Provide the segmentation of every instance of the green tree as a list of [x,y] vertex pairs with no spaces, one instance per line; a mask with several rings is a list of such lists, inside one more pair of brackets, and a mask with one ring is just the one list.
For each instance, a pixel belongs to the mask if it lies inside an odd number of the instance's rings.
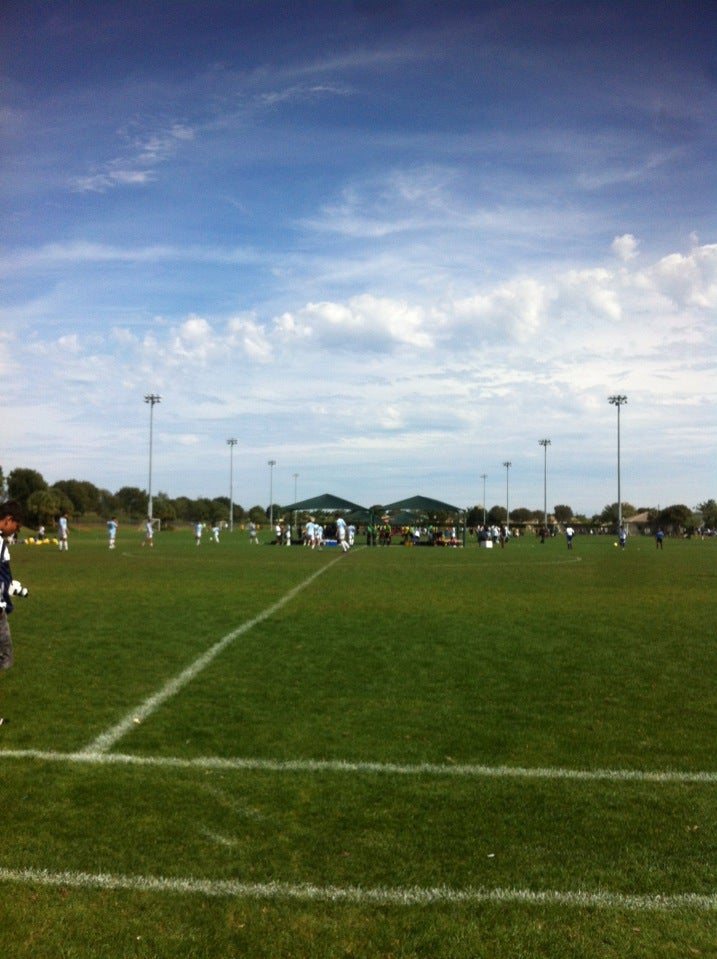
[[532,518],[532,511],[526,508],[517,508],[510,511],[510,518],[512,523],[519,524],[524,524],[530,522]]
[[674,504],[661,510],[658,515],[658,523],[666,529],[673,533],[679,533],[692,527],[692,512],[689,507],[683,504]]
[[486,520],[488,524],[500,526],[506,522],[507,514],[506,508],[495,504],[487,513]]
[[194,501],[193,506],[194,510],[192,519],[204,522],[209,522],[215,518],[213,502],[207,498],[199,498]]
[[123,487],[114,495],[119,509],[125,514],[132,519],[137,520],[142,517],[146,517],[148,509],[148,495],[145,491],[135,487]]
[[468,510],[466,516],[466,525],[470,528],[475,528],[482,525],[483,519],[483,506],[475,505]]
[[212,509],[212,519],[216,521],[221,521],[228,522],[229,518],[229,497],[216,497],[211,501]]
[[553,507],[553,514],[557,522],[563,525],[569,523],[573,517],[573,509],[568,505],[560,504]]
[[194,502],[185,496],[180,496],[174,500],[174,506],[177,518],[178,519],[184,521],[191,521],[194,516]]
[[[603,523],[615,524],[619,521],[618,510],[618,503],[617,502],[605,506],[599,517]],[[622,502],[622,515],[623,519],[627,519],[631,516],[635,515],[636,511],[634,506],[626,502]]]
[[251,507],[248,514],[250,520],[258,525],[265,525],[268,521],[269,518],[263,507],[256,505]]
[[153,517],[159,519],[163,525],[172,523],[177,517],[175,505],[166,493],[160,491],[153,499]]
[[711,529],[717,528],[717,502],[712,498],[702,503],[698,504],[696,508],[701,515],[703,524]]
[[40,473],[32,469],[22,468],[17,468],[10,472],[7,482],[8,488],[8,493],[10,498],[16,500],[27,510],[29,498],[34,492],[47,489],[48,485]]
[[113,517],[118,511],[118,504],[115,495],[108,490],[104,489],[98,489],[98,496],[97,514],[102,517]]
[[70,499],[73,505],[73,514],[82,515],[88,512],[100,513],[100,499],[99,490],[90,482],[72,479],[59,481],[53,484],[53,488],[60,490]]
[[65,512],[72,513],[73,505],[69,497],[60,490],[52,489],[37,490],[30,495],[25,506],[27,524],[36,527],[42,524],[47,526],[55,522],[58,517]]

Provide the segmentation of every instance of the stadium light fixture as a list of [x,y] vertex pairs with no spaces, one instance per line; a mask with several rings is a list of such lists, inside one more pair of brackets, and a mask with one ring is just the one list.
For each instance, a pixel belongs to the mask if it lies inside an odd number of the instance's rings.
[[233,456],[234,448],[239,441],[235,438],[230,438],[225,441],[230,448],[230,484],[229,507],[229,524],[230,532],[233,532]]
[[273,469],[276,464],[276,460],[272,459],[268,461],[268,465],[270,469],[270,522],[271,532],[273,535],[273,529],[274,525],[273,520]]
[[503,465],[506,469],[506,528],[508,531],[510,527],[509,508],[509,470],[513,464],[509,461],[504,461]]
[[547,447],[552,444],[550,439],[539,439],[539,445],[543,446],[544,450],[544,529],[547,530],[548,526],[547,495]]
[[622,528],[622,512],[621,489],[621,449],[620,426],[620,408],[627,403],[627,396],[623,395],[613,395],[608,398],[608,402],[617,407],[617,493],[618,515],[618,529]]
[[153,407],[161,401],[161,396],[152,393],[144,396],[144,402],[150,405],[150,421],[149,444],[149,468],[148,491],[148,517],[151,523],[153,519],[152,477],[152,464],[153,442]]

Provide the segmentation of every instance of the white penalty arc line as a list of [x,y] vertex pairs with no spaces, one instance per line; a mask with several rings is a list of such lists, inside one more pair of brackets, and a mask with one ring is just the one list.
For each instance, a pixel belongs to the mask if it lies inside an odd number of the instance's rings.
[[175,695],[190,682],[226,648],[239,637],[272,616],[338,561],[341,557],[337,557],[314,572],[306,579],[288,592],[276,602],[253,618],[226,635],[156,693],[135,708],[114,726],[104,732],[85,748],[82,752],[95,754],[107,751],[120,739],[133,729],[136,725],[151,714],[166,701]]
[[252,771],[276,773],[327,773],[365,775],[390,775],[406,777],[430,776],[437,777],[545,780],[560,780],[582,782],[593,782],[716,785],[717,772],[709,771],[666,770],[594,769],[575,769],[556,767],[524,767],[501,765],[430,763],[403,764],[362,761],[297,759],[293,760],[278,760],[246,757],[202,757],[190,758],[119,753],[85,750],[70,753],[29,749],[0,750],[0,761],[29,759],[47,762],[185,769],[232,771]]
[[54,873],[47,870],[0,868],[0,882],[93,890],[110,890],[266,900],[287,900],[363,905],[423,906],[452,904],[463,905],[485,904],[543,906],[622,910],[636,912],[701,911],[717,911],[717,895],[688,893],[667,895],[623,894],[604,890],[593,892],[582,890],[570,891],[499,888],[473,888],[459,889],[447,886],[427,887],[398,887],[322,886],[279,882],[249,883],[233,880],[218,880],[153,876],[134,876],[63,871]]

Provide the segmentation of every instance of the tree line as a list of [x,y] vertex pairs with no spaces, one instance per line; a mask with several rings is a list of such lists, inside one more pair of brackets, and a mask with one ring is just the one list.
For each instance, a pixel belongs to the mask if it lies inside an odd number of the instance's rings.
[[[49,485],[38,471],[26,468],[15,468],[5,477],[0,466],[0,490],[5,498],[18,500],[25,510],[26,524],[32,526],[49,525],[65,512],[74,519],[100,520],[115,517],[138,522],[147,516],[149,505],[148,493],[141,488],[125,486],[113,493],[87,481],[68,479]],[[153,518],[160,520],[163,526],[170,526],[176,522],[226,522],[267,524],[270,515],[281,518],[283,511],[279,504],[255,505],[247,509],[236,503],[230,504],[229,497],[193,498],[182,496],[172,498],[160,491],[152,497]],[[660,509],[634,507],[629,503],[622,503],[622,517],[628,522],[633,515],[647,513],[647,524],[671,530],[717,529],[717,503],[712,497],[692,509],[683,504],[676,504]],[[542,526],[545,521],[544,511],[519,507],[511,510],[509,516],[504,506],[495,505],[489,509],[477,504],[466,511],[466,526],[476,528],[485,524],[499,526],[509,521],[512,526]],[[568,523],[591,528],[616,526],[618,521],[618,503],[605,505],[601,512],[590,517],[575,514],[568,504],[555,504],[547,523],[563,526]],[[383,507],[377,503],[371,510],[377,517],[383,513]],[[448,521],[449,517],[439,517],[439,522]]]
[[[5,478],[0,467],[0,484],[4,498],[17,500],[24,508],[26,525],[36,527],[54,523],[59,516],[66,513],[75,520],[105,520],[113,517],[120,518],[126,522],[139,522],[148,515],[149,503],[148,493],[140,488],[125,486],[113,493],[89,482],[74,479],[60,480],[50,486],[38,471],[25,468],[15,468]],[[226,497],[192,499],[184,496],[170,498],[166,493],[160,492],[152,496],[152,514],[163,526],[178,522],[221,522],[230,520],[230,499]],[[267,511],[259,504],[247,510],[235,503],[231,511],[232,519],[238,523],[252,521],[261,525],[268,521]]]
[[[627,501],[622,503],[622,521],[629,523],[633,517],[645,515],[642,525],[655,529],[660,526],[664,529],[673,532],[702,529],[717,530],[717,502],[713,498],[700,503],[693,509],[684,504],[674,504],[663,508],[635,507]],[[568,524],[586,528],[617,528],[620,512],[617,503],[605,505],[602,511],[590,517],[574,513],[568,504],[556,504],[548,518],[548,527],[556,525],[563,527]],[[542,526],[546,523],[544,511],[517,508],[510,511],[510,524],[516,526]],[[486,524],[499,526],[506,523],[508,515],[505,507],[495,506],[486,512]],[[483,524],[483,508],[476,506],[467,512],[467,526],[477,527]]]

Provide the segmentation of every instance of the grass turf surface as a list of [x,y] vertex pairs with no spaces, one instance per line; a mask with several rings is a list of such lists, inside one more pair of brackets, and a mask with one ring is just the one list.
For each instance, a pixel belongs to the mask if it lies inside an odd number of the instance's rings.
[[0,682],[0,712],[12,720],[0,733],[4,826],[0,878],[5,885],[0,950],[9,957],[63,956],[713,956],[717,927],[714,641],[716,542],[670,540],[660,553],[650,539],[632,538],[623,553],[606,538],[578,538],[570,553],[562,542],[513,541],[506,550],[402,548],[310,551],[302,548],[251,547],[240,532],[197,548],[189,532],[161,533],[154,551],[138,548],[142,537],[123,531],[113,552],[99,533],[75,533],[68,555],[47,547],[15,547],[13,572],[33,589],[12,615],[17,664]]

